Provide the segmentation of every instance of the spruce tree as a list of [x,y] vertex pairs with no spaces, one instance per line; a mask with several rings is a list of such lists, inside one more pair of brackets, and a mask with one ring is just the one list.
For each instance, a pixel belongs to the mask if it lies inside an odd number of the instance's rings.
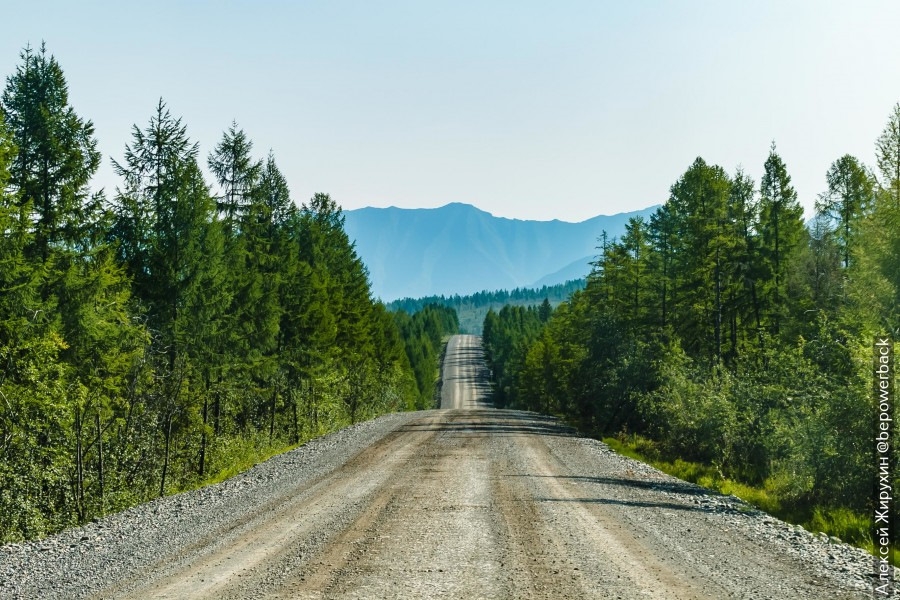
[[12,183],[19,191],[19,202],[30,204],[35,214],[35,229],[34,244],[37,255],[46,261],[49,246],[56,243],[72,244],[78,242],[82,212],[91,205],[87,190],[88,182],[98,167],[100,159],[92,122],[79,117],[68,103],[68,86],[60,65],[43,44],[37,52],[28,47],[20,54],[21,60],[14,74],[8,77],[0,106],[18,149],[17,158],[10,167]]
[[223,339],[227,337],[225,313],[232,300],[224,278],[222,226],[216,217],[216,206],[196,162],[197,146],[191,143],[180,120],[173,117],[161,99],[147,129],[134,128],[132,143],[127,146],[123,163],[115,163],[118,172],[124,177],[126,186],[119,194],[117,234],[123,236],[119,247],[125,249],[125,259],[130,263],[139,297],[146,307],[148,322],[155,333],[154,343],[162,360],[163,389],[157,409],[162,440],[159,494],[166,493],[173,438],[191,434],[199,428],[198,445],[203,445],[205,431],[201,381],[210,379],[212,370],[219,365]]
[[72,523],[71,514],[59,509],[60,499],[67,497],[66,454],[56,441],[67,437],[65,396],[59,382],[64,380],[65,370],[58,356],[66,345],[58,332],[54,302],[42,293],[46,279],[45,263],[28,254],[34,243],[29,201],[21,201],[14,186],[10,186],[12,166],[16,158],[16,148],[0,114],[0,401],[0,518],[0,539],[15,539],[19,536],[33,537]]
[[252,158],[252,143],[241,128],[240,130],[234,121],[208,158],[208,165],[220,187],[221,193],[217,198],[218,208],[227,229],[233,229],[245,214],[261,174],[262,162]]

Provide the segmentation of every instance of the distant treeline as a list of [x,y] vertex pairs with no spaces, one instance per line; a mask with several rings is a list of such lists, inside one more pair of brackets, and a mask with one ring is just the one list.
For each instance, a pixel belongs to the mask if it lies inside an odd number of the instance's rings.
[[436,399],[434,395],[436,381],[439,376],[439,362],[444,342],[444,338],[459,331],[459,325],[456,313],[452,308],[435,305],[426,305],[411,315],[404,311],[394,312],[393,316],[405,343],[405,350],[413,370],[419,394],[416,409],[435,408]]
[[214,188],[203,177],[197,144],[188,137],[185,125],[160,100],[146,125],[133,127],[131,141],[113,163],[121,182],[113,193],[91,192],[88,186],[101,161],[93,126],[68,104],[66,79],[57,61],[43,49],[25,50],[0,99],[0,541],[31,538],[228,474],[285,447],[380,413],[431,406],[441,338],[458,328],[453,310],[430,308],[416,314],[390,313],[371,296],[367,272],[344,231],[342,210],[327,194],[317,194],[298,209],[272,154],[258,160],[245,133],[232,123],[206,160]]
[[539,288],[517,288],[513,290],[485,291],[465,296],[456,295],[448,296],[432,296],[416,299],[406,298],[388,303],[387,308],[392,311],[402,310],[408,312],[415,312],[430,304],[450,307],[456,311],[459,319],[459,325],[461,333],[481,334],[484,319],[489,309],[498,310],[506,305],[529,306],[541,304],[546,298],[553,307],[569,298],[572,293],[585,287],[585,279],[578,279],[555,285],[543,286]]
[[595,435],[642,434],[657,455],[712,464],[722,475],[763,488],[775,499],[810,516],[814,508],[862,511],[871,506],[874,468],[872,461],[874,427],[873,336],[900,332],[900,103],[876,144],[877,174],[851,155],[840,156],[826,172],[814,222],[807,228],[786,166],[773,145],[758,184],[740,170],[731,174],[698,158],[671,188],[670,198],[648,221],[633,218],[620,240],[602,240],[601,254],[585,288],[555,310],[550,318],[538,310],[509,307],[488,313],[484,323],[485,348],[493,370],[499,404],[559,414]]

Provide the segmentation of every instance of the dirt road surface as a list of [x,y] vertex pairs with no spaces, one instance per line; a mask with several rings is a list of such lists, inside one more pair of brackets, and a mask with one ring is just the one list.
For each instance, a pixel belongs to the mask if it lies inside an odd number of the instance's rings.
[[[372,438],[345,456],[347,442],[321,451],[321,457],[337,456],[288,483],[239,514],[211,513],[206,528],[185,538],[197,516],[170,530],[174,545],[137,549],[128,569],[105,575],[103,569],[69,589],[71,595],[101,598],[229,599],[418,598],[816,599],[871,598],[867,582],[854,573],[871,564],[859,551],[795,530],[774,519],[611,452],[602,443],[578,437],[555,420],[532,413],[494,409],[490,405],[488,374],[476,336],[456,336],[450,340],[444,363],[441,410],[411,414],[359,429]],[[206,507],[191,513],[203,517]]]
[[448,342],[441,373],[441,409],[471,409],[492,407],[490,400],[491,393],[490,374],[484,360],[480,337],[472,335],[455,335]]

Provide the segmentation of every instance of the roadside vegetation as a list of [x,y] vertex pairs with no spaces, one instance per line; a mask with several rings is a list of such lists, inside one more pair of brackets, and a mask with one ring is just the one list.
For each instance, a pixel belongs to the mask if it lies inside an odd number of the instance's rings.
[[849,154],[837,159],[824,175],[815,218],[806,224],[786,166],[773,144],[759,183],[740,170],[730,174],[698,157],[672,187],[668,201],[647,221],[633,218],[620,240],[600,239],[600,254],[584,288],[558,307],[508,307],[486,314],[483,341],[492,370],[498,404],[559,415],[592,436],[617,439],[616,448],[631,451],[673,474],[742,497],[777,515],[871,548],[874,468],[873,342],[877,334],[897,336],[900,331],[900,104],[896,105],[875,145],[875,170]]
[[[609,437],[602,439],[616,452],[644,462],[668,474],[726,495],[733,495],[772,515],[790,523],[800,525],[809,531],[824,533],[873,552],[872,534],[873,522],[868,512],[842,507],[826,507],[786,502],[770,481],[759,485],[754,485],[723,476],[715,466],[661,455],[658,444],[637,434],[621,434],[616,437]],[[900,566],[900,548],[892,547],[890,559],[895,566]]]
[[453,310],[429,307],[415,314],[393,313],[372,299],[367,271],[345,232],[341,208],[326,194],[318,194],[298,207],[272,153],[258,158],[246,133],[232,123],[206,158],[162,99],[144,124],[134,125],[131,142],[112,160],[120,181],[115,190],[91,190],[90,183],[102,160],[92,124],[69,105],[66,79],[58,62],[43,48],[24,50],[0,97],[0,541],[36,538],[158,496],[223,479],[273,454],[340,427],[387,412],[425,407],[432,397],[441,337],[457,330]]
[[396,311],[393,315],[404,341],[405,350],[415,378],[417,394],[415,400],[408,408],[419,410],[435,408],[436,385],[440,376],[440,363],[446,343],[451,335],[458,332],[459,326],[456,312],[452,308],[428,304],[410,314],[404,311]]

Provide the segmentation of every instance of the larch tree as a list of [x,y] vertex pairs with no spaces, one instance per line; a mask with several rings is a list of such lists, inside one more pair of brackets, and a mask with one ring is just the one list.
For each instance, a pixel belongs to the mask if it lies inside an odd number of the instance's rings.
[[732,180],[728,208],[728,218],[733,230],[733,245],[730,260],[734,281],[729,293],[730,312],[729,327],[732,358],[736,358],[739,352],[739,344],[748,333],[762,345],[761,301],[758,283],[763,276],[762,267],[759,254],[759,242],[757,228],[759,209],[753,180],[739,168]]
[[887,124],[876,142],[876,163],[882,176],[881,187],[892,200],[895,209],[900,210],[900,103],[896,103],[893,108]]
[[702,158],[698,158],[671,189],[670,200],[678,234],[675,249],[674,273],[679,282],[680,305],[676,307],[676,329],[686,341],[686,349],[700,356],[720,358],[721,354],[722,311],[723,305],[722,291],[727,275],[724,262],[731,236],[727,224],[727,214],[730,180],[721,167],[707,164]]
[[802,238],[804,227],[802,218],[803,210],[797,199],[797,194],[792,184],[785,163],[777,152],[773,142],[768,157],[764,165],[764,173],[760,183],[759,220],[760,252],[765,269],[763,281],[768,292],[768,313],[773,333],[779,334],[781,322],[787,311],[785,292],[785,283],[788,263]]
[[900,335],[900,103],[896,103],[887,123],[876,143],[876,159],[881,178],[879,184],[880,192],[873,215],[875,234],[883,240],[880,256],[879,265],[884,275],[893,287],[893,311],[891,311],[889,329]]
[[676,242],[677,232],[675,220],[670,206],[666,203],[651,215],[649,226],[649,235],[654,251],[649,258],[648,265],[652,273],[651,282],[656,310],[654,311],[658,316],[657,322],[662,329],[668,328],[671,321],[671,314],[675,300],[676,283],[674,277],[674,249]]
[[864,166],[852,155],[845,155],[831,164],[826,176],[828,190],[818,198],[817,210],[830,219],[834,226],[845,270],[850,266],[854,245],[862,219],[873,208],[874,194],[874,181]]

